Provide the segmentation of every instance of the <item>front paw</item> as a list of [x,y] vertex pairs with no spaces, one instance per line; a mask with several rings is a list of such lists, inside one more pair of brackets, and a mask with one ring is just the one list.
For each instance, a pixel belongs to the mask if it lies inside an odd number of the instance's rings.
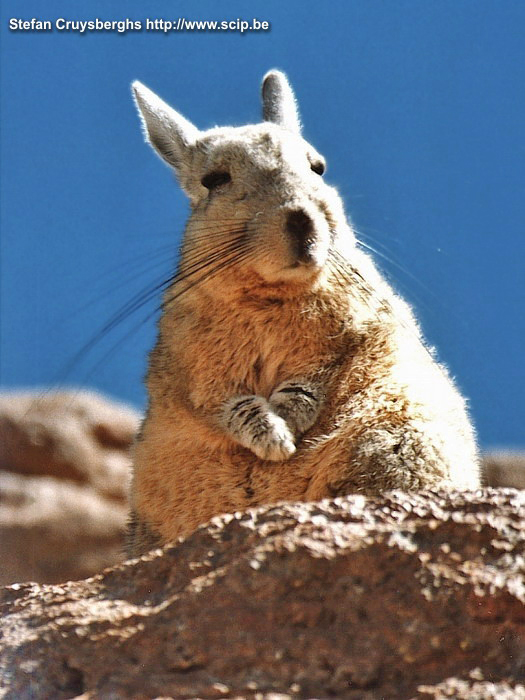
[[222,423],[234,439],[240,444],[249,449],[262,460],[277,461],[283,461],[289,459],[296,451],[293,434],[284,419],[277,415],[271,408],[266,399],[258,396],[244,396],[229,400],[224,406],[222,413]]
[[284,419],[269,410],[262,418],[255,434],[250,448],[260,459],[274,461],[284,461],[290,458],[296,451],[293,434],[284,420]]
[[281,383],[272,393],[269,400],[271,409],[285,420],[287,424],[296,436],[302,435],[314,424],[319,414],[322,399],[319,389],[307,380],[298,379]]

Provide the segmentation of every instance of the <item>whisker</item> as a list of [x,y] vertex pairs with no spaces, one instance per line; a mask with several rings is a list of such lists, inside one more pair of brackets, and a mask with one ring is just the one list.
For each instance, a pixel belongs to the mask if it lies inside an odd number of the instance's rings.
[[131,267],[138,267],[145,262],[166,255],[175,250],[175,245],[171,243],[162,246],[152,251],[143,251],[143,252],[125,260],[119,261],[118,265],[113,265],[103,270],[98,276],[99,280],[109,276],[114,277],[114,275],[124,269],[127,271]]
[[228,252],[233,251],[238,244],[242,243],[245,239],[244,233],[230,240],[219,248],[214,245],[211,249],[212,251],[210,255],[204,254],[203,255],[201,250],[188,260],[192,264],[187,265],[188,259],[186,257],[181,261],[181,265],[174,281],[178,282],[180,277],[184,277],[197,271],[203,266],[205,266]]
[[193,232],[198,232],[226,230],[246,225],[245,221],[238,218],[237,219],[225,220],[220,220],[216,221],[212,224],[207,223],[204,226],[194,219],[186,226],[186,231],[190,230]]
[[[172,298],[158,306],[142,320],[134,326],[121,338],[114,344],[109,349],[91,370],[89,376],[114,352],[131,336],[147,323],[167,305],[183,294],[196,284],[206,277],[204,276],[179,292]],[[245,255],[239,255],[232,259],[227,260],[224,265],[217,266],[207,277],[213,276],[228,267],[248,257],[248,250]]]
[[[210,278],[247,257],[249,253],[242,244],[246,242],[246,228],[244,224],[236,228],[228,227],[206,235],[212,239],[207,245],[199,245],[197,250],[183,257],[178,270],[166,278],[164,274],[153,286],[149,284],[140,290],[106,321],[93,337],[78,350],[63,369],[55,383],[62,384],[74,367],[106,336],[135,313],[152,301],[157,294],[175,285],[184,285],[173,296],[174,300],[196,285]],[[148,322],[166,304],[163,302],[158,306],[120,339],[90,371],[90,376],[96,368],[130,336]],[[164,255],[168,249],[167,245],[163,251],[158,251],[150,257]],[[156,263],[154,267],[165,263],[161,261]],[[91,306],[95,299],[84,306]],[[168,250],[174,250],[171,245]],[[201,238],[207,237],[203,233]],[[171,303],[171,298],[167,303]]]
[[[368,233],[361,227],[355,230],[356,235],[360,238],[365,238],[376,246],[384,250],[386,253],[391,254],[392,252],[387,245],[380,240],[375,236]],[[390,238],[388,239],[399,243],[399,239],[395,238]]]
[[[407,323],[404,319],[399,317],[391,303],[383,297],[377,295],[373,287],[367,283],[355,267],[350,264],[341,254],[336,251],[331,251],[332,256],[332,261],[338,266],[341,273],[346,276],[349,284],[357,283],[360,288],[365,291],[368,297],[366,302],[375,301],[379,305],[374,312],[377,318],[380,319],[378,311],[388,312],[400,325],[406,331],[416,339],[422,348],[432,361],[435,361],[434,351],[425,343],[420,335],[411,324]],[[348,269],[350,270],[351,274],[349,274]],[[357,281],[355,276],[357,273]]]
[[[153,312],[149,313],[144,319],[142,319],[114,343],[92,367],[88,371],[84,376],[84,382],[88,381],[99,367],[103,366],[108,358],[131,337],[150,321],[159,311],[159,307],[156,307]],[[66,369],[67,374],[75,364],[92,349],[93,345],[100,341],[98,337],[95,342],[86,344],[73,359]]]
[[[221,236],[211,237],[207,235],[200,237],[192,237],[182,243],[179,251],[181,255],[189,255],[184,251],[188,249],[190,255],[192,250],[194,247],[194,253],[198,253],[203,250],[203,245],[213,248],[223,241],[227,241],[232,237],[246,232],[246,227],[235,229],[222,234]],[[199,245],[195,245],[197,242]]]
[[112,317],[108,320],[94,336],[77,351],[63,370],[62,376],[66,377],[75,366],[84,357],[109,333],[133,313],[141,308],[153,298],[158,291],[169,285],[171,278],[157,284],[151,289],[143,290],[135,296],[133,303],[128,302]]
[[362,241],[358,240],[358,244],[387,262],[402,272],[427,293],[438,299],[437,295],[426,285],[406,268],[391,257],[374,248],[374,247]]
[[234,228],[230,227],[225,229],[203,232],[200,231],[188,233],[181,245],[188,245],[194,242],[199,242],[205,240],[213,240],[217,238],[222,238],[228,236],[228,235],[237,233],[246,229],[244,224]]
[[353,292],[359,291],[363,294],[362,298],[368,303],[370,299],[374,297],[375,292],[366,281],[357,269],[337,251],[331,249],[329,258],[336,267],[339,273],[340,280],[346,283],[345,287],[348,289],[349,284]]
[[200,223],[199,220],[192,219],[186,226],[185,230],[206,230],[225,229],[231,227],[235,227],[240,225],[244,225],[245,221],[239,218],[238,219],[224,220],[217,220],[211,223],[205,219],[202,221],[206,223]]
[[[109,322],[112,327],[140,308],[159,291],[174,283],[176,283],[197,272],[201,269],[201,266],[208,264],[228,251],[232,243],[228,240],[228,244],[221,247],[214,252],[212,256],[201,255],[191,264],[160,282],[139,292],[130,300],[123,307]],[[111,329],[104,327],[102,331]],[[234,239],[233,244],[238,240]]]
[[244,248],[237,252],[237,254],[220,262],[212,269],[200,277],[192,281],[181,290],[176,292],[173,296],[163,302],[161,308],[163,309],[192,288],[198,284],[207,281],[226,269],[238,263],[247,259],[251,255],[252,251]]
[[[189,282],[183,289],[182,291],[189,289],[197,284],[206,280],[206,276],[218,268],[223,262],[227,262],[232,258],[227,258],[224,261],[225,255],[224,253],[220,256],[216,256],[211,260],[204,263],[190,273],[176,280],[176,284],[180,284],[185,282]],[[238,252],[234,247],[229,251],[225,251],[225,253],[232,252],[234,254]],[[195,279],[195,274],[204,271],[204,274]],[[216,267],[212,268],[214,263],[217,263]],[[207,269],[211,267],[211,270]]]
[[[136,324],[123,336],[117,340],[89,371],[84,380],[89,379],[96,370],[105,363],[105,362],[118,348],[156,315],[163,310],[166,306],[179,297],[207,276],[203,276],[179,292],[171,299],[157,307],[143,319]],[[228,267],[248,257],[250,251],[246,251],[246,255],[240,255],[227,261],[222,265],[217,266],[207,277],[213,276]],[[73,365],[78,359],[73,358]]]
[[[110,284],[98,294],[87,301],[76,309],[76,313],[81,313],[94,306],[102,299],[107,298],[109,292],[114,292],[135,281],[145,274],[160,267],[168,264],[168,260],[162,260],[141,269],[137,274],[128,275],[110,286]],[[164,278],[165,274],[161,276]]]

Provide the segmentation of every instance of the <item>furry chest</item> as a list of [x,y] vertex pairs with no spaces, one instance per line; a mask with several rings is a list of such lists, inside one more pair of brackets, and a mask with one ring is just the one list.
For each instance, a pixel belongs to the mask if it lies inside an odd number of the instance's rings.
[[319,366],[319,349],[312,346],[301,330],[288,327],[275,318],[260,324],[253,323],[253,319],[232,325],[230,317],[229,322],[204,324],[194,329],[191,343],[184,348],[184,361],[190,384],[190,394],[194,405],[204,405],[212,397],[221,398],[232,395],[248,393],[267,397],[279,382],[295,377]]

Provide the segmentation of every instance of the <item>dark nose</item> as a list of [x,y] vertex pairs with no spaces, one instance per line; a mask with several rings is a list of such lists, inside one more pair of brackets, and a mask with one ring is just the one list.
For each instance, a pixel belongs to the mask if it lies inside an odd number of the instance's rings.
[[314,233],[314,225],[312,220],[308,214],[302,210],[295,210],[288,213],[286,221],[286,230],[290,235],[298,260],[302,262],[309,262],[312,256],[310,251],[315,238]]
[[310,217],[302,210],[290,211],[287,217],[286,226],[287,231],[293,236],[298,239],[306,238],[313,230],[313,223]]

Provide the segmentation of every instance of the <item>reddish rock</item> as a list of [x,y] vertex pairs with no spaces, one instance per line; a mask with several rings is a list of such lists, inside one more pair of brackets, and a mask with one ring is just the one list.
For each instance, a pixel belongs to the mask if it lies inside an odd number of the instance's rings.
[[516,450],[501,450],[497,451],[491,451],[483,456],[482,464],[485,484],[488,486],[499,487],[509,487],[521,489],[525,489],[525,452]]
[[122,699],[171,698],[358,698],[362,700],[457,697],[462,698],[520,697],[525,679],[525,492],[489,489],[464,493],[442,491],[415,495],[395,493],[374,499],[354,496],[313,504],[285,504],[214,519],[185,540],[84,581],[52,586],[20,584],[4,589],[0,665],[4,699],[47,698]]
[[140,416],[127,406],[113,402],[94,393],[77,391],[54,393],[49,391],[40,393],[19,393],[0,395],[0,470],[35,476],[49,476],[82,484],[88,484],[105,496],[122,501],[126,500],[130,466],[130,448],[140,423]]
[[93,488],[47,477],[29,477],[0,471],[0,585],[28,580],[51,583],[84,578],[118,562],[123,559],[123,541],[127,520],[127,505],[112,499],[104,498]]
[[127,516],[127,494],[131,465],[130,448],[140,420],[138,414],[126,407],[86,392],[0,395],[0,531],[0,585],[28,579],[48,583],[87,577],[122,560],[124,535]]

